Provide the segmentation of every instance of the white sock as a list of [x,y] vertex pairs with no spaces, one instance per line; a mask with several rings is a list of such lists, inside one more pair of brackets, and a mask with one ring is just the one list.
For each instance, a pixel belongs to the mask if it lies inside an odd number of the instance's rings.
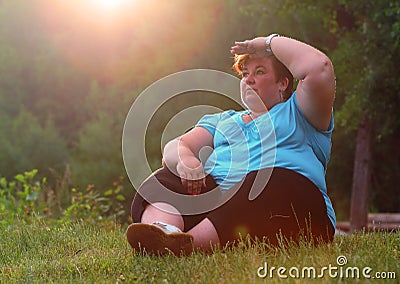
[[177,227],[173,225],[158,221],[156,222],[155,222],[152,224],[162,228],[163,229],[168,233],[177,233],[175,232],[181,233],[182,231]]

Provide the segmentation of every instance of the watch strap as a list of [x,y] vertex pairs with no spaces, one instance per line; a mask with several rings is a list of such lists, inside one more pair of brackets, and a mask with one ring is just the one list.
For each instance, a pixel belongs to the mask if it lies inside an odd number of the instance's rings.
[[271,47],[271,40],[275,37],[279,37],[279,35],[277,34],[270,34],[266,39],[266,52],[270,55],[274,54],[273,53]]

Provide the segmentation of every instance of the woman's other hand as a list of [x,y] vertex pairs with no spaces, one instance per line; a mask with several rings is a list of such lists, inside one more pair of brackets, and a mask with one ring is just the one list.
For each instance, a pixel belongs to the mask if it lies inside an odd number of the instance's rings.
[[181,179],[183,187],[187,190],[189,194],[191,194],[195,196],[200,194],[202,189],[206,187],[206,182],[204,170],[202,163],[195,157],[186,156],[179,159],[176,168],[177,172]]
[[[168,144],[164,147],[163,158],[163,163],[173,172],[180,176],[184,188],[191,194],[196,195],[200,194],[201,190],[206,187],[205,180],[205,175],[203,166],[200,160],[200,153],[202,149],[212,149],[213,145],[213,136],[209,131],[202,127],[195,127],[185,134],[167,143]],[[202,160],[207,160],[204,156]]]

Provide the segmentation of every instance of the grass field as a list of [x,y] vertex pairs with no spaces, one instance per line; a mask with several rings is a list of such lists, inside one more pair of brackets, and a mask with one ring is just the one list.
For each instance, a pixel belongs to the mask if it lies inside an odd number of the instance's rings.
[[253,283],[259,282],[280,283],[322,283],[400,283],[400,233],[380,233],[358,234],[336,237],[335,243],[314,248],[307,244],[287,248],[271,249],[262,243],[250,244],[244,241],[236,248],[216,251],[210,255],[196,253],[187,257],[177,258],[171,255],[164,257],[156,257],[133,255],[125,239],[125,228],[115,225],[110,228],[98,227],[81,223],[65,225],[50,224],[43,221],[37,220],[28,225],[18,220],[15,225],[0,230],[0,283],[20,283],[24,282],[49,283],[81,282],[88,283]]

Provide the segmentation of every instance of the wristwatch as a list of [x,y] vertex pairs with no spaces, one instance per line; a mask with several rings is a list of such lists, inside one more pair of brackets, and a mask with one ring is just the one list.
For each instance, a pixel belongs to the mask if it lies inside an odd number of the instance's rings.
[[266,39],[266,51],[269,55],[273,55],[273,53],[271,47],[271,40],[275,37],[279,37],[279,35],[277,34],[270,34]]

